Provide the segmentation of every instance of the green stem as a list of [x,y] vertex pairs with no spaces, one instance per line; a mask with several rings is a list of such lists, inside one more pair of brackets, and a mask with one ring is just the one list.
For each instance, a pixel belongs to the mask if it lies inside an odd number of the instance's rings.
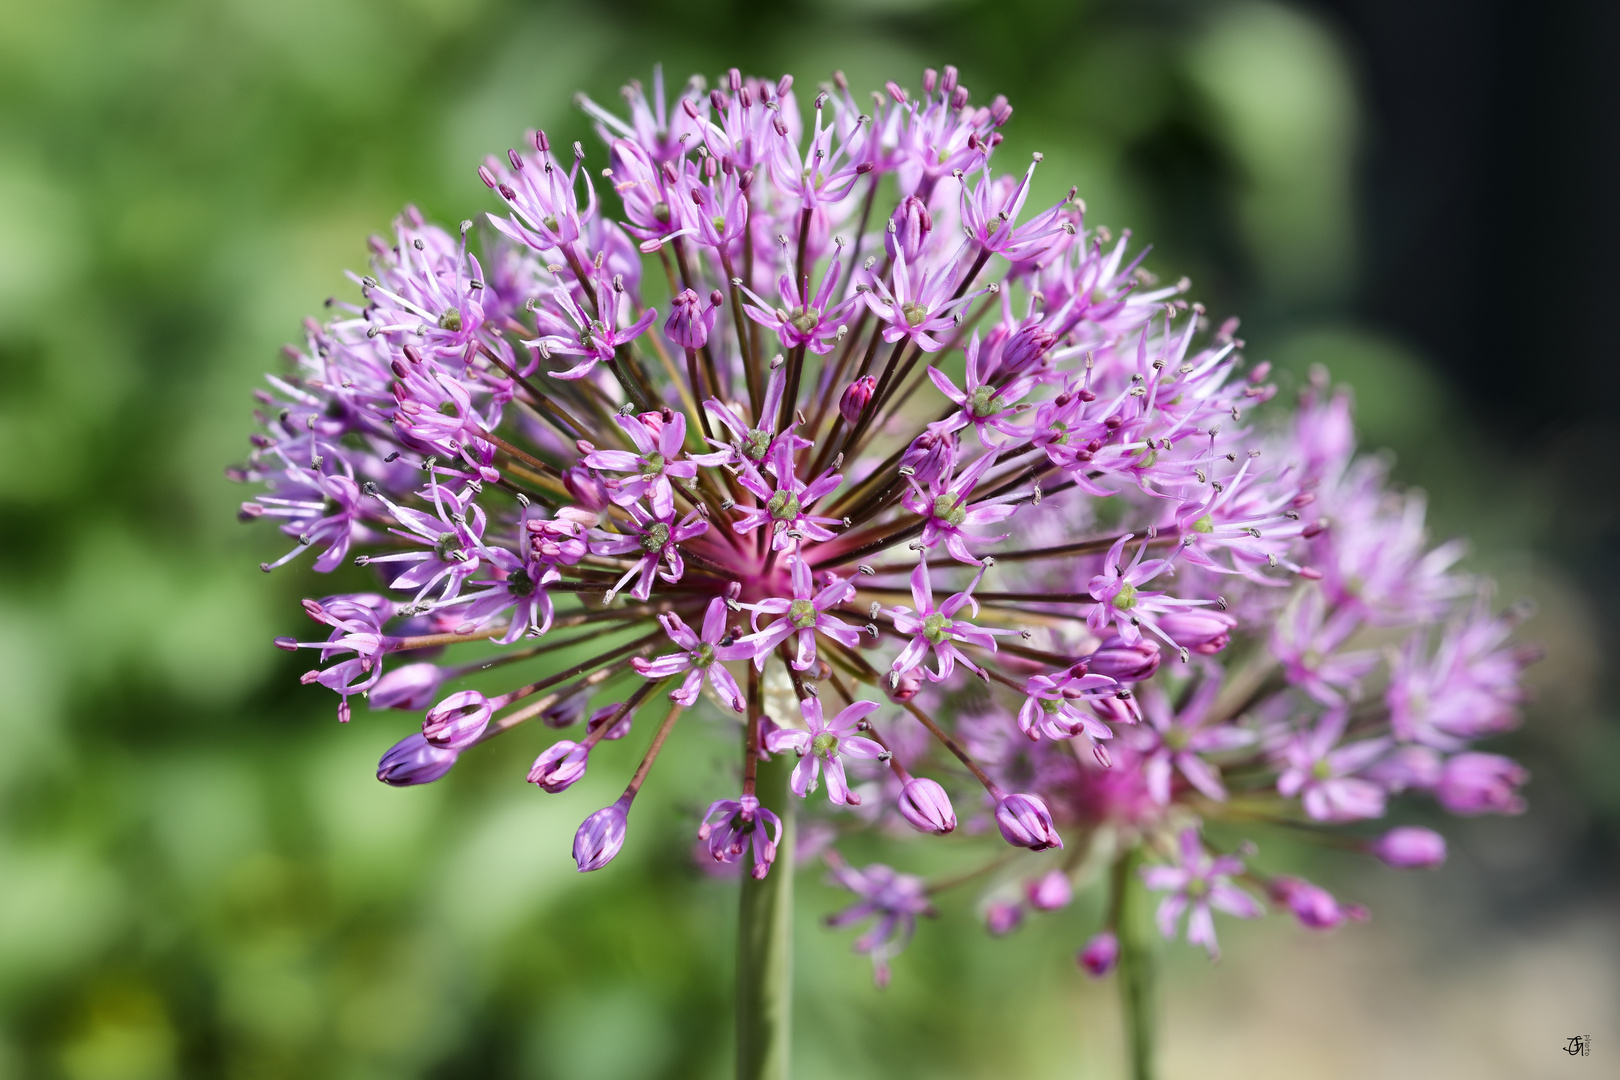
[[1138,848],[1115,863],[1116,885],[1120,897],[1117,932],[1120,944],[1118,975],[1133,1080],[1153,1080],[1157,1074],[1155,1057],[1157,1021],[1155,988],[1157,971],[1158,935],[1149,907],[1149,898],[1137,873],[1142,851]]
[[737,1080],[788,1080],[791,1042],[792,984],[792,926],[794,821],[787,781],[794,762],[791,755],[777,755],[771,762],[759,764],[756,790],[762,805],[780,815],[783,830],[775,861],[765,881],[756,880],[745,871],[740,890],[736,993]]

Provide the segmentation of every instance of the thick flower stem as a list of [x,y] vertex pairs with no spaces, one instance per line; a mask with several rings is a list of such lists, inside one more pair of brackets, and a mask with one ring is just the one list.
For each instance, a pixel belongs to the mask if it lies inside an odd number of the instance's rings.
[[771,762],[759,764],[756,790],[761,803],[778,814],[782,822],[782,838],[774,864],[763,882],[744,873],[740,892],[736,990],[737,1080],[787,1080],[789,1073],[792,1002],[792,937],[794,818],[787,781],[794,763],[791,755],[778,755]]
[[1158,939],[1142,884],[1137,874],[1141,854],[1138,849],[1115,863],[1116,887],[1120,894],[1117,931],[1120,944],[1118,978],[1129,1053],[1131,1080],[1153,1080],[1156,1076],[1156,986]]

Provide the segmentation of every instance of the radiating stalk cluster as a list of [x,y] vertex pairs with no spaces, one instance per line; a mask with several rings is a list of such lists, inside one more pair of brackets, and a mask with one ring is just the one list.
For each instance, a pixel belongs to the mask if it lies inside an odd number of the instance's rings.
[[[705,698],[738,738],[741,780],[692,825],[712,860],[765,877],[778,853],[782,825],[754,791],[759,761],[792,754],[797,796],[825,787],[834,822],[948,835],[958,824],[953,798],[1017,849],[1064,849],[1060,826],[1085,841],[1036,861],[1003,858],[940,883],[824,856],[859,902],[834,922],[874,920],[858,942],[880,977],[939,887],[987,881],[992,926],[1064,905],[1094,861],[1149,856],[1141,879],[1164,893],[1160,928],[1215,949],[1212,909],[1249,917],[1267,900],[1318,927],[1358,914],[1308,882],[1264,876],[1203,837],[1205,819],[1293,821],[1331,834],[1383,815],[1390,795],[1417,789],[1456,813],[1517,810],[1522,768],[1470,745],[1515,723],[1524,650],[1505,645],[1512,619],[1491,613],[1482,585],[1453,571],[1457,546],[1428,547],[1419,498],[1390,491],[1377,461],[1355,458],[1348,401],[1317,378],[1294,415],[1274,404],[1267,364],[1246,365],[1233,319],[1215,326],[1180,284],[1161,287],[1075,197],[1026,213],[1037,163],[1006,175],[990,168],[1011,110],[1003,98],[978,107],[948,66],[914,94],[892,83],[862,103],[838,74],[802,108],[792,84],[726,75],[717,89],[626,88],[627,118],[581,98],[607,145],[604,168],[541,133],[477,170],[499,209],[448,233],[409,209],[374,247],[357,303],[334,301],[262,396],[261,429],[239,478],[264,486],[243,515],[274,518],[296,545],[266,570],[309,551],[322,572],[350,560],[378,571],[378,591],[304,602],[326,639],[278,644],[319,654],[306,679],[375,708],[424,712],[422,727],[385,754],[378,778],[398,786],[438,780],[473,746],[528,721],[585,732],[544,749],[527,779],[554,794],[581,778],[599,741],[624,737],[653,705],[655,733],[622,798],[584,820],[573,849],[581,871],[605,866],[623,845],[633,802],[679,716]],[[1357,844],[1395,865],[1431,865],[1444,855],[1438,835],[1409,827]],[[1119,954],[1111,925],[1080,956],[1097,973]]]

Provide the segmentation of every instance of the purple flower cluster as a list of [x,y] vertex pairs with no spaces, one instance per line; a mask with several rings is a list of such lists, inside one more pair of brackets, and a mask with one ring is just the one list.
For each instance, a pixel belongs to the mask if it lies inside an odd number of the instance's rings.
[[[1527,649],[1507,643],[1514,616],[1492,613],[1484,585],[1457,572],[1458,545],[1429,545],[1420,498],[1391,489],[1377,460],[1356,456],[1348,399],[1318,374],[1292,415],[1277,402],[1267,363],[1247,364],[1233,319],[1216,326],[1180,283],[1162,286],[1075,195],[1026,213],[1040,159],[1005,175],[990,165],[1012,111],[1003,98],[977,106],[950,67],[925,73],[920,94],[891,83],[863,103],[840,75],[802,102],[791,78],[693,80],[676,95],[627,87],[628,117],[582,100],[607,146],[605,167],[539,133],[477,170],[498,208],[446,232],[409,208],[373,249],[357,302],[334,301],[262,393],[251,456],[233,475],[261,487],[242,515],[274,518],[294,546],[266,571],[309,551],[319,572],[351,560],[378,571],[381,591],[304,602],[326,640],[276,642],[316,655],[310,681],[374,708],[424,713],[423,724],[384,755],[377,776],[395,786],[437,781],[473,746],[538,717],[548,729],[586,728],[540,752],[528,780],[555,794],[579,781],[599,740],[622,738],[649,705],[671,702],[622,798],[584,820],[573,847],[581,871],[604,867],[623,847],[633,802],[681,712],[706,698],[736,724],[742,777],[695,825],[705,858],[768,875],[783,830],[755,790],[760,759],[794,754],[793,793],[806,798],[825,782],[827,814],[934,835],[953,834],[961,805],[979,832],[1035,853],[995,872],[1027,879],[987,908],[1002,931],[1031,911],[1061,909],[1097,858],[1149,858],[1140,880],[1165,894],[1159,924],[1215,952],[1214,911],[1249,918],[1267,901],[1315,928],[1360,916],[1308,881],[1263,875],[1205,840],[1202,822],[1274,820],[1358,835],[1403,793],[1426,793],[1453,814],[1517,813],[1525,770],[1473,745],[1516,724]],[[834,924],[874,919],[856,948],[872,956],[880,981],[939,887],[883,866],[853,868],[829,852],[835,880],[860,897]],[[1438,834],[1405,825],[1357,844],[1392,866],[1433,866],[1445,857]],[[1080,954],[1088,971],[1106,973],[1120,949],[1110,924]]]

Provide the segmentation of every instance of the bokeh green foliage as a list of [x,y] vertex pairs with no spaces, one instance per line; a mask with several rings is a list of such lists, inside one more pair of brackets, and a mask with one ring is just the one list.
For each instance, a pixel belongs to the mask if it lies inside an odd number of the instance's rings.
[[[1156,241],[1155,269],[1192,275],[1214,314],[1249,311],[1295,375],[1315,359],[1366,375],[1363,420],[1385,440],[1420,447],[1461,422],[1434,420],[1442,392],[1413,357],[1339,320],[1355,261],[1350,169],[1359,110],[1344,50],[1318,21],[1279,5],[831,0],[821,4],[512,4],[486,0],[61,0],[7,6],[0,22],[0,687],[0,1077],[148,1080],[176,1077],[709,1077],[727,1069],[733,890],[696,872],[687,856],[697,812],[732,781],[713,716],[689,715],[639,805],[626,855],[589,879],[573,873],[567,841],[580,817],[608,800],[640,750],[641,732],[599,754],[589,779],[563,797],[545,797],[520,780],[544,733],[520,732],[469,756],[442,785],[395,792],[370,779],[376,758],[410,721],[363,711],[339,730],[328,692],[296,684],[303,662],[269,648],[273,635],[309,633],[295,600],[335,588],[302,567],[266,578],[253,567],[281,549],[269,527],[240,528],[221,466],[245,454],[250,392],[283,343],[364,258],[363,242],[409,199],[450,224],[491,207],[473,169],[538,124],[601,152],[569,100],[581,88],[604,102],[660,59],[676,85],[691,70],[793,71],[805,86],[840,68],[865,89],[953,61],[981,100],[1005,91],[1016,107],[1002,161],[1043,150],[1042,195],[1078,184],[1094,218]],[[976,925],[972,896],[948,898],[881,994],[846,941],[815,924],[840,898],[807,873],[800,884],[798,1060],[804,1076],[1082,1076],[1117,1061],[1106,991],[1085,987],[1068,959],[1098,919],[1090,901],[994,943]],[[1417,455],[1449,478],[1466,459]]]

